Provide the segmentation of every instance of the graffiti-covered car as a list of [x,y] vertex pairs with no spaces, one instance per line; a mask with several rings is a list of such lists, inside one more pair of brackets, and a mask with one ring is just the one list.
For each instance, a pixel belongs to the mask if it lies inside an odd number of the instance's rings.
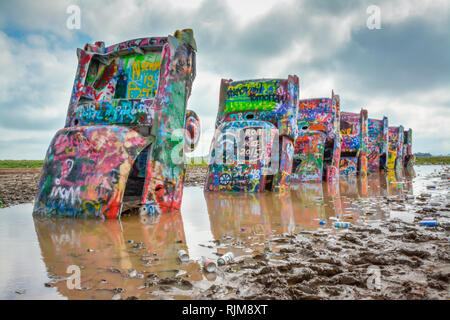
[[221,79],[219,106],[215,127],[215,132],[211,145],[208,172],[205,185],[205,190],[218,191],[260,192],[266,190],[276,190],[285,188],[290,184],[294,149],[294,141],[297,129],[297,116],[299,81],[297,76],[290,76],[286,79],[266,79],[237,81]]
[[384,116],[382,120],[374,119],[368,119],[368,147],[369,151],[368,158],[368,168],[370,172],[376,172],[382,169],[387,169],[388,153],[388,140],[389,136],[388,131],[388,118]]
[[411,168],[414,166],[415,162],[415,155],[413,155],[412,150],[412,130],[411,127],[408,131],[404,131],[404,139],[402,155],[403,155],[403,164],[405,168]]
[[34,215],[51,215],[117,218],[127,209],[138,208],[144,213],[157,212],[180,208],[183,187],[185,118],[187,102],[195,75],[195,56],[196,46],[192,30],[175,31],[174,36],[141,38],[106,47],[102,41],[87,45],[82,49],[77,50],[78,66],[68,109],[65,127],[57,132],[51,143],[46,155],[34,208]]
[[340,115],[339,96],[332,93],[332,98],[322,98],[299,100],[298,121],[298,134],[295,141],[295,148],[293,168],[293,181],[298,182],[306,182],[308,181],[319,182],[323,180],[334,181],[339,178],[339,162],[341,150],[341,137],[339,127]]
[[367,110],[361,109],[360,113],[341,112],[340,121],[340,128],[342,136],[341,154],[340,163],[340,175],[352,175],[359,174],[362,176],[367,176],[368,137],[368,117]]
[[403,151],[404,133],[404,129],[401,125],[397,127],[389,126],[388,157],[388,170],[395,170],[393,169],[400,170],[403,166],[403,155],[402,157]]

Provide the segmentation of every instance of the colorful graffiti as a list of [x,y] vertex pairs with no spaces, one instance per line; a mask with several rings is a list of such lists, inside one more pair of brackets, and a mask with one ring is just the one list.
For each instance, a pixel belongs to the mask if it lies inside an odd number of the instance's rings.
[[219,106],[216,122],[216,131],[211,144],[209,168],[204,190],[213,191],[224,190],[228,191],[259,192],[266,190],[276,190],[285,188],[290,185],[294,150],[294,139],[297,133],[297,128],[296,124],[299,81],[297,76],[289,76],[288,79],[271,79],[236,81],[222,79],[221,84]]
[[389,152],[388,157],[388,170],[399,170],[403,168],[403,149],[404,133],[404,129],[402,125],[398,127],[389,127],[389,131],[388,152]]
[[387,169],[388,154],[387,156],[388,148],[388,118],[384,116],[383,120],[371,119],[368,120],[369,155],[368,157],[369,171],[375,172],[381,169]]
[[326,178],[328,182],[338,179],[337,171],[340,155],[341,141],[341,137],[339,129],[339,96],[332,94],[332,98],[325,98],[302,100],[299,101],[298,121],[298,135],[295,141],[295,148],[293,180],[299,182],[303,182],[312,181],[319,182]]
[[[186,29],[167,37],[135,39],[105,48],[104,43],[87,44],[83,50],[77,49],[78,66],[67,114],[65,129],[60,130],[52,141],[47,153],[35,203],[34,214],[73,216],[92,216],[108,218],[118,218],[123,210],[144,207],[150,212],[161,212],[180,208],[184,175],[184,163],[185,137],[191,138],[188,150],[195,146],[199,138],[198,117],[192,112],[185,112],[195,74],[195,56],[196,46],[192,30]],[[189,134],[184,134],[185,123],[189,126]]]
[[[368,117],[367,110],[361,109],[360,113],[341,112],[340,122],[340,128],[342,136],[341,157],[346,159],[346,161],[340,161],[340,175],[351,174],[358,174],[362,176],[367,176],[368,158]],[[346,165],[354,166],[353,165],[356,159],[356,171],[351,168],[346,168]]]
[[340,161],[340,167],[339,165],[341,175],[356,175],[357,173],[358,161],[357,157],[347,157],[341,156]]
[[403,157],[403,164],[405,168],[411,168],[414,166],[415,160],[415,155],[413,155],[412,150],[412,131],[411,127],[408,131],[404,131],[404,135],[403,152],[402,151]]

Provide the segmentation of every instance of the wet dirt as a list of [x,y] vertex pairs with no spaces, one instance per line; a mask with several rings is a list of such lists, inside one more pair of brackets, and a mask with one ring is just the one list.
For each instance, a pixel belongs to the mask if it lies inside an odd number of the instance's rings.
[[[201,186],[185,187],[181,212],[157,216],[123,216],[121,220],[110,221],[32,218],[30,204],[0,210],[0,297],[21,299],[38,297],[80,299],[449,299],[450,251],[450,166],[417,166],[416,173],[373,175],[366,179],[342,179],[339,186],[304,184],[282,193],[240,194],[202,192],[204,177],[192,179]],[[234,255],[233,263],[218,267],[215,273],[207,273],[202,267],[202,256],[213,261],[230,250]],[[70,289],[68,266],[79,266],[81,274],[80,288]],[[41,280],[29,283],[16,274],[41,275]],[[178,258],[178,250],[185,250],[191,259],[183,264]],[[421,225],[423,221],[436,222],[435,226]],[[24,265],[33,265],[34,270],[23,270]],[[196,178],[202,176],[201,166],[195,173]],[[19,254],[25,263],[19,263]]]
[[23,203],[33,202],[38,190],[38,185],[41,169],[42,168],[0,168],[0,208],[11,206]]

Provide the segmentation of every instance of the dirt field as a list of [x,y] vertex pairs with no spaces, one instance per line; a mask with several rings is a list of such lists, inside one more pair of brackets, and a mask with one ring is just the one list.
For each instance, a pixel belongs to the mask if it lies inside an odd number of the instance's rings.
[[[32,202],[36,196],[41,168],[0,168],[0,207],[6,207],[24,203]],[[186,174],[185,183],[186,186],[202,186],[206,175],[207,167],[201,166],[188,166]]]

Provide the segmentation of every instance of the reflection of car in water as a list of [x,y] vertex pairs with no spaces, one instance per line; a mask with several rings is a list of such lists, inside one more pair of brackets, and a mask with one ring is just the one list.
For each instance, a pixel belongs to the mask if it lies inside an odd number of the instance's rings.
[[219,108],[216,121],[216,131],[211,144],[209,168],[204,190],[213,191],[231,191],[258,192],[266,190],[282,189],[290,184],[294,148],[293,143],[297,131],[296,122],[299,85],[297,76],[289,76],[288,79],[269,79],[238,81],[226,80],[222,79],[221,83]]
[[388,195],[393,196],[398,196],[410,194],[413,194],[413,186],[412,179],[415,175],[414,169],[410,168],[413,170],[402,170],[404,169],[396,170],[387,170],[387,182],[388,180],[387,187]]
[[[134,216],[119,220],[100,221],[91,219],[60,219],[56,222],[54,218],[40,217],[34,217],[34,223],[43,259],[51,278],[62,279],[62,281],[54,281],[54,285],[60,294],[70,299],[110,299],[114,294],[114,288],[122,288],[125,295],[138,297],[146,294],[149,289],[143,290],[138,288],[146,281],[135,276],[129,276],[129,272],[134,269],[141,274],[155,273],[161,277],[174,276],[180,267],[177,261],[177,252],[181,249],[188,250],[180,211],[176,211],[169,214],[165,214],[153,216]],[[81,268],[81,287],[88,290],[76,290],[68,288],[65,278],[71,274],[66,271],[69,266],[76,266]]]
[[118,218],[123,211],[136,207],[149,212],[180,208],[184,173],[183,150],[193,147],[197,138],[190,136],[199,132],[192,128],[199,120],[192,112],[188,113],[188,130],[186,136],[188,145],[184,147],[184,135],[186,104],[195,75],[195,43],[192,30],[186,29],[171,36],[135,39],[107,47],[101,42],[86,45],[84,50],[78,49],[78,66],[64,129],[57,132],[51,143],[46,155],[33,214]]
[[307,183],[295,185],[292,190],[292,196],[294,207],[294,214],[296,225],[299,225],[305,228],[310,228],[312,224],[317,226],[317,219],[320,221],[326,221],[327,217],[327,208],[324,204],[324,194],[322,181],[318,183]]
[[404,133],[404,129],[402,125],[398,127],[389,127],[389,142],[388,147],[389,145],[388,162],[388,170],[401,170],[403,167],[402,158],[403,160],[403,149]]
[[298,135],[295,141],[295,150],[292,176],[294,181],[304,182],[308,181],[321,182],[322,180],[333,181],[340,177],[338,168],[341,149],[341,137],[339,127],[340,110],[339,103],[339,96],[333,94],[331,98],[309,99],[299,101],[298,119]]
[[272,231],[270,209],[273,205],[272,198],[264,195],[266,194],[230,193],[219,192],[219,193],[204,192],[210,220],[211,229],[214,239],[220,239],[225,236],[231,236],[237,239],[244,238],[249,234],[260,234],[270,238]]
[[372,119],[368,119],[368,147],[369,151],[368,158],[368,168],[370,172],[376,172],[382,169],[387,169],[388,153],[388,118],[384,116],[383,120]]
[[362,176],[367,176],[368,136],[368,119],[367,110],[361,109],[361,113],[342,112],[340,116],[340,128],[342,136],[341,154],[340,161],[340,175],[354,175],[358,174]]

